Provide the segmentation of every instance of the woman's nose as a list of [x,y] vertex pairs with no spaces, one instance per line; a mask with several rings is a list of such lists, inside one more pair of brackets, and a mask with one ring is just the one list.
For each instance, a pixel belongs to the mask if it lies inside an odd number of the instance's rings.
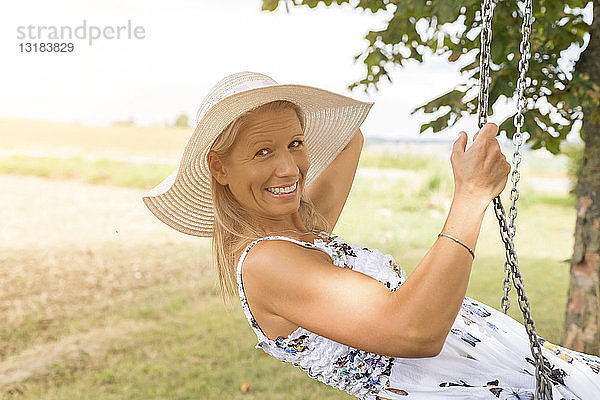
[[276,175],[281,176],[297,175],[299,171],[296,161],[293,155],[288,151],[283,151],[278,158],[277,163]]

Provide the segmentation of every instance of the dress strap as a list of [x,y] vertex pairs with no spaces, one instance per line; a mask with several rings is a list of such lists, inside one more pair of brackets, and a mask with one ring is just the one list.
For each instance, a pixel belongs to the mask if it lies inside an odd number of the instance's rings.
[[244,313],[251,327],[257,336],[259,341],[256,347],[260,347],[261,342],[269,343],[273,341],[266,336],[251,313],[244,290],[242,278],[242,264],[250,249],[263,240],[285,240],[293,242],[304,247],[320,249],[328,254],[325,249],[311,242],[302,241],[284,236],[267,236],[258,239],[250,243],[244,250],[241,255],[237,265],[236,277],[237,281],[238,291]]

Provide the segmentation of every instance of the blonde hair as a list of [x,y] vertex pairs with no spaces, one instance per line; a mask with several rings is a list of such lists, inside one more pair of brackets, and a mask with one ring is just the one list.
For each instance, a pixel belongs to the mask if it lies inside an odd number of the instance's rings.
[[[236,267],[234,258],[234,254],[238,253],[251,242],[264,236],[264,232],[257,231],[249,222],[251,219],[249,214],[235,198],[228,187],[219,184],[213,176],[211,182],[211,188],[215,220],[212,241],[212,262],[218,273],[220,294],[226,306],[232,297],[237,295]],[[292,108],[296,113],[304,131],[304,122],[301,109],[294,103],[283,100],[277,100],[247,111],[227,126],[211,146],[211,150],[221,159],[227,156],[239,133],[248,127],[251,118],[262,112],[274,112]],[[299,215],[306,228],[312,231],[330,231],[328,222],[313,205],[305,190],[300,197]]]

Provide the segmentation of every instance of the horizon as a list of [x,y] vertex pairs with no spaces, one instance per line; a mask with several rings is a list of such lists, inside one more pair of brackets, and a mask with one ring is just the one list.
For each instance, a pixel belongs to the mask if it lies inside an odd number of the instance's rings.
[[[133,0],[123,3],[118,0],[107,0],[100,3],[85,3],[74,0],[24,0],[11,3],[0,16],[0,30],[8,40],[0,42],[0,50],[4,54],[3,95],[0,99],[0,116],[83,124],[87,126],[109,126],[120,121],[132,120],[137,126],[151,126],[172,123],[179,114],[186,114],[192,120],[203,97],[218,79],[235,72],[254,71],[265,73],[280,83],[295,83],[318,87],[363,101],[371,101],[375,104],[361,127],[367,136],[388,137],[437,138],[441,135],[456,139],[461,129],[472,137],[478,129],[476,115],[460,119],[454,126],[438,133],[419,133],[419,126],[431,118],[422,113],[410,114],[413,109],[464,82],[466,77],[459,72],[463,64],[449,62],[445,57],[425,54],[422,65],[411,59],[404,66],[394,65],[389,68],[392,83],[382,80],[378,91],[348,90],[346,85],[364,78],[364,65],[352,59],[366,48],[365,34],[370,30],[382,29],[391,12],[382,10],[375,14],[354,8],[359,0],[328,7],[321,4],[314,8],[291,6],[288,14],[282,4],[275,12],[260,11],[262,1],[232,0],[213,2],[207,1],[173,0],[167,4],[157,0]],[[22,53],[18,51],[20,27],[70,28],[74,31],[86,20],[88,31],[101,36],[90,43],[76,41],[73,53]],[[499,123],[515,112],[515,103],[498,101],[489,111],[489,121]],[[110,39],[126,22],[145,31],[142,39]],[[568,140],[578,141],[578,126],[574,126]],[[567,60],[578,54],[571,50],[560,56]]]

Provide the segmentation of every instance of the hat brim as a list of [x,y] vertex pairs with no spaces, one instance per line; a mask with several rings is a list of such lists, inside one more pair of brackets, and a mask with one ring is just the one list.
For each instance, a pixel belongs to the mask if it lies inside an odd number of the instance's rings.
[[143,202],[155,216],[169,226],[185,234],[202,237],[213,237],[214,217],[211,189],[211,176],[206,159],[208,153],[215,139],[230,123],[246,111],[275,100],[287,100],[298,105],[303,112],[305,144],[310,163],[305,182],[306,187],[310,186],[322,172],[337,156],[357,132],[374,103],[361,101],[326,90],[304,85],[284,84],[256,88],[237,93],[223,99],[210,108],[197,123],[187,143],[176,170],[153,189],[142,196]]

